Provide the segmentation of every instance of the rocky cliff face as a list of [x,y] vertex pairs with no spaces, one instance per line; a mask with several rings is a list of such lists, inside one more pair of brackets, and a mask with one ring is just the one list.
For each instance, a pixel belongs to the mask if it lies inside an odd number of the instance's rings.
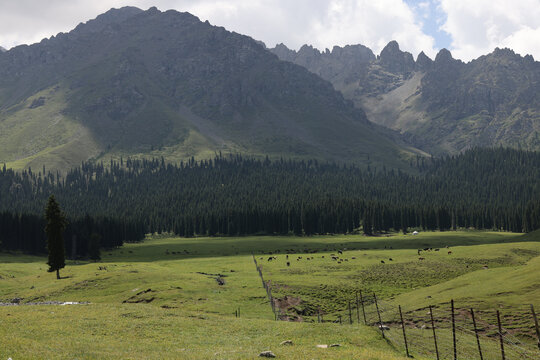
[[[392,41],[383,49],[378,57],[369,59],[351,53],[346,60],[324,53],[310,58],[310,63],[299,59],[302,49],[296,53],[281,45],[279,51],[272,50],[279,58],[297,63],[328,80],[349,99],[365,110],[370,120],[400,131],[417,146],[435,154],[455,153],[474,146],[493,146],[502,145],[540,150],[538,135],[540,131],[540,102],[538,89],[540,82],[540,64],[530,56],[523,57],[508,49],[497,49],[492,53],[467,63],[454,59],[448,50],[442,49],[433,61],[422,52],[415,61],[410,53],[400,51],[398,43]],[[310,49],[311,53],[319,54],[316,49]]]

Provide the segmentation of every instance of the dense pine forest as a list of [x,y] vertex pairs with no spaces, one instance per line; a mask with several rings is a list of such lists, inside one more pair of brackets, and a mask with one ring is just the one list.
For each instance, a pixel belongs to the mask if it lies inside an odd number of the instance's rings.
[[368,235],[391,231],[408,231],[412,228],[443,231],[461,228],[488,229],[521,232],[540,228],[540,153],[506,149],[474,149],[457,156],[436,159],[418,158],[411,164],[418,170],[414,175],[383,168],[360,169],[352,165],[321,163],[317,161],[260,160],[235,156],[216,156],[213,160],[199,161],[192,160],[178,164],[169,164],[161,159],[147,160],[122,159],[105,164],[87,162],[63,176],[44,169],[15,172],[4,167],[0,173],[0,240],[3,249],[42,252],[45,244],[42,215],[48,196],[53,193],[70,219],[65,238],[68,255],[72,250],[71,246],[75,243],[77,256],[85,256],[92,233],[99,235],[102,247],[120,246],[124,241],[140,241],[146,233],[172,232],[181,236],[227,236],[253,234],[289,234],[304,235],[360,232]]

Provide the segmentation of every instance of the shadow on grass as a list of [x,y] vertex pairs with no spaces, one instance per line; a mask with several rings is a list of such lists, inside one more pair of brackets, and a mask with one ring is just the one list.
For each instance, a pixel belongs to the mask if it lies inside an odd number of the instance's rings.
[[438,248],[461,246],[467,246],[524,242],[535,242],[540,241],[540,236],[519,235],[508,233],[464,231],[462,232],[435,232],[417,236],[410,235],[404,236],[382,236],[368,237],[363,235],[294,237],[290,236],[261,236],[201,238],[166,238],[148,239],[143,243],[127,245],[131,251],[129,254],[122,253],[122,249],[111,251],[101,258],[104,263],[127,261],[132,262],[143,262],[188,259],[192,258],[255,255],[260,256],[283,255],[288,252],[301,254],[323,252],[336,252],[340,250],[392,250],[419,249],[427,247]]
[[[253,254],[259,256],[282,255],[288,252],[300,254],[322,252],[336,252],[340,250],[392,250],[421,249],[426,247],[439,248],[461,246],[467,246],[524,242],[540,242],[540,231],[523,235],[500,232],[464,231],[449,232],[424,232],[419,235],[366,236],[362,235],[322,235],[305,237],[285,236],[208,237],[185,238],[160,236],[152,237],[142,242],[133,244],[126,244],[121,248],[110,250],[102,250],[102,260],[96,263],[135,262],[145,262],[175,260],[198,258],[209,258],[229,256],[245,256]],[[10,253],[0,253],[1,261],[7,263],[22,263],[39,262],[42,257]],[[86,260],[80,260],[72,265],[84,265],[90,262]]]

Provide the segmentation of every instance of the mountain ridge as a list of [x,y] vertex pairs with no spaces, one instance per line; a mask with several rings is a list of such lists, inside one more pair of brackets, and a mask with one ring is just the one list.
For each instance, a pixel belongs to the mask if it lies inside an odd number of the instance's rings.
[[[538,135],[540,131],[540,99],[538,95],[540,79],[540,65],[531,55],[521,56],[508,49],[496,48],[493,52],[466,63],[453,57],[448,49],[441,49],[433,61],[421,51],[415,62],[411,54],[400,50],[397,42],[391,41],[378,56],[370,56],[367,61],[356,61],[350,58],[343,59],[341,47],[334,47],[332,51],[322,51],[304,46],[297,52],[281,44],[270,50],[284,60],[295,62],[331,82],[336,90],[340,91],[358,107],[364,109],[371,121],[399,131],[417,147],[437,155],[457,153],[472,147],[498,145],[540,150]],[[348,45],[349,48],[362,48],[368,54],[372,51],[361,45]]]
[[391,167],[408,167],[403,159],[421,153],[407,145],[396,133],[368,121],[364,112],[356,108],[327,82],[298,65],[282,61],[266,50],[260,42],[209,24],[190,14],[169,10],[125,8],[112,10],[77,27],[68,33],[61,33],[37,44],[18,46],[3,54],[0,61],[0,142],[3,146],[0,161],[15,167],[38,167],[42,163],[55,167],[67,168],[90,158],[162,156],[171,162],[191,157],[208,158],[219,151],[257,156],[315,158],[324,160],[384,164]]

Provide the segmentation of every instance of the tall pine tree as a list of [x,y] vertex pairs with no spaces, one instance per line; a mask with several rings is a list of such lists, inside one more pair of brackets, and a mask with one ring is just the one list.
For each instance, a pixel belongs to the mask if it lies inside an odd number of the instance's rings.
[[65,253],[63,235],[64,230],[67,224],[66,218],[55,199],[54,195],[51,195],[48,200],[48,203],[45,210],[45,219],[47,223],[45,229],[47,237],[48,261],[47,263],[49,266],[48,272],[52,272],[56,271],[57,279],[60,279],[59,270],[65,267]]

